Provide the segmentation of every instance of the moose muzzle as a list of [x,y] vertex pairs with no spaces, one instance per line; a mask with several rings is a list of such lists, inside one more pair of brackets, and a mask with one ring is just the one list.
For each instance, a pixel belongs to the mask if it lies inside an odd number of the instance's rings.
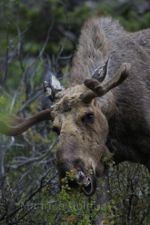
[[88,176],[86,176],[84,172],[80,171],[78,173],[77,171],[76,179],[77,185],[78,183],[79,187],[80,185],[85,195],[89,196],[93,194],[95,192],[96,186],[96,180],[94,175]]

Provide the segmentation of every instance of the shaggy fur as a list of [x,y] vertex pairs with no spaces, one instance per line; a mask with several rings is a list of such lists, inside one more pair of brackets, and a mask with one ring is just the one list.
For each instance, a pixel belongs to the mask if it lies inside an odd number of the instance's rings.
[[150,168],[150,108],[149,106],[150,90],[150,29],[145,30],[132,33],[127,32],[120,26],[118,22],[113,20],[110,18],[97,18],[89,21],[85,24],[81,32],[81,36],[78,45],[78,49],[73,61],[73,66],[71,74],[71,81],[74,84],[83,82],[86,78],[91,76],[93,70],[99,65],[103,65],[109,56],[108,75],[105,79],[109,79],[113,76],[121,64],[122,62],[131,63],[131,70],[128,79],[122,84],[98,100],[100,105],[100,107],[108,119],[109,129],[109,134],[107,140],[107,147],[114,153],[114,159],[118,162],[128,160],[142,163]]

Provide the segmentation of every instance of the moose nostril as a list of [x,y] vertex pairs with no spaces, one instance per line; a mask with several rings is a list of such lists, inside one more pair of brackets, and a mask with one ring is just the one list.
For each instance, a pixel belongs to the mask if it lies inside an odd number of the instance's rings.
[[85,174],[81,171],[80,170],[77,174],[76,179],[79,184],[82,183],[85,177]]
[[92,182],[90,177],[87,177],[84,181],[84,185],[87,186]]
[[84,173],[81,171],[79,173],[79,178],[81,179],[85,177]]

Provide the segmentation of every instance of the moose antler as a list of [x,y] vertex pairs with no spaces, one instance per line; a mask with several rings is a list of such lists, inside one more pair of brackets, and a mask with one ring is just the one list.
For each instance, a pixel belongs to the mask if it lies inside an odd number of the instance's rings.
[[84,103],[90,103],[92,99],[96,97],[100,97],[102,96],[112,89],[120,84],[128,77],[131,66],[129,63],[123,63],[117,72],[112,79],[105,82],[101,84],[100,82],[95,79],[91,79],[85,80],[84,84],[90,89],[93,91],[88,91],[80,96],[80,97]]
[[31,117],[26,119],[16,117],[8,116],[4,118],[1,117],[0,120],[0,133],[2,133],[9,136],[16,136],[22,133],[29,128],[35,124],[45,120],[52,120],[51,111],[50,109],[47,109],[43,110]]
[[[0,116],[0,133],[10,136],[16,136],[22,133],[29,128],[35,124],[45,120],[52,120],[51,110],[50,108],[41,111],[33,116],[29,118],[20,118],[12,116]],[[49,99],[52,101],[54,101],[56,93],[57,93],[63,90],[63,88],[58,80],[51,71],[48,71],[48,79],[44,81],[43,85],[44,87],[44,91]]]
[[46,74],[46,78],[43,83],[43,85],[44,91],[47,97],[52,101],[56,100],[55,99],[55,97],[57,93],[63,91],[61,90],[65,90],[64,89],[60,82],[54,74],[49,70],[48,70]]

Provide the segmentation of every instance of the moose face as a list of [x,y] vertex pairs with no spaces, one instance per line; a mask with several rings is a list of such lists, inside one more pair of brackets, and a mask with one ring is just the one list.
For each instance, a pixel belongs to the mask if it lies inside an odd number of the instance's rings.
[[97,176],[103,173],[103,169],[104,167],[102,161],[106,148],[105,144],[107,136],[108,130],[108,126],[107,121],[98,104],[96,99],[94,99],[89,103],[84,103],[79,96],[88,89],[83,85],[77,85],[77,86],[67,89],[61,93],[61,97],[54,106],[52,110],[54,118],[53,125],[53,129],[59,136],[59,141],[57,146],[56,155],[58,168],[60,176],[60,179],[64,178],[68,173],[72,171],[74,175],[74,179],[71,181],[69,181],[70,186],[80,186],[83,190],[86,195],[91,195],[95,191],[96,183],[96,176]]
[[53,129],[59,134],[59,141],[57,147],[56,155],[58,168],[60,175],[60,179],[64,177],[71,171],[72,171],[74,175],[74,179],[69,182],[71,186],[80,186],[86,195],[91,195],[95,191],[96,185],[96,176],[102,174],[104,169],[103,159],[106,155],[110,154],[106,146],[106,142],[108,131],[108,125],[106,117],[103,112],[102,108],[105,109],[105,114],[107,114],[109,102],[105,103],[100,104],[96,97],[105,95],[108,92],[113,88],[117,86],[121,83],[127,78],[129,69],[131,64],[123,63],[113,78],[105,82],[104,80],[106,75],[106,73],[102,76],[101,83],[95,79],[91,80],[86,80],[83,84],[72,87],[60,92],[60,95],[57,96],[58,100],[52,108],[52,114],[54,119],[53,124]]

